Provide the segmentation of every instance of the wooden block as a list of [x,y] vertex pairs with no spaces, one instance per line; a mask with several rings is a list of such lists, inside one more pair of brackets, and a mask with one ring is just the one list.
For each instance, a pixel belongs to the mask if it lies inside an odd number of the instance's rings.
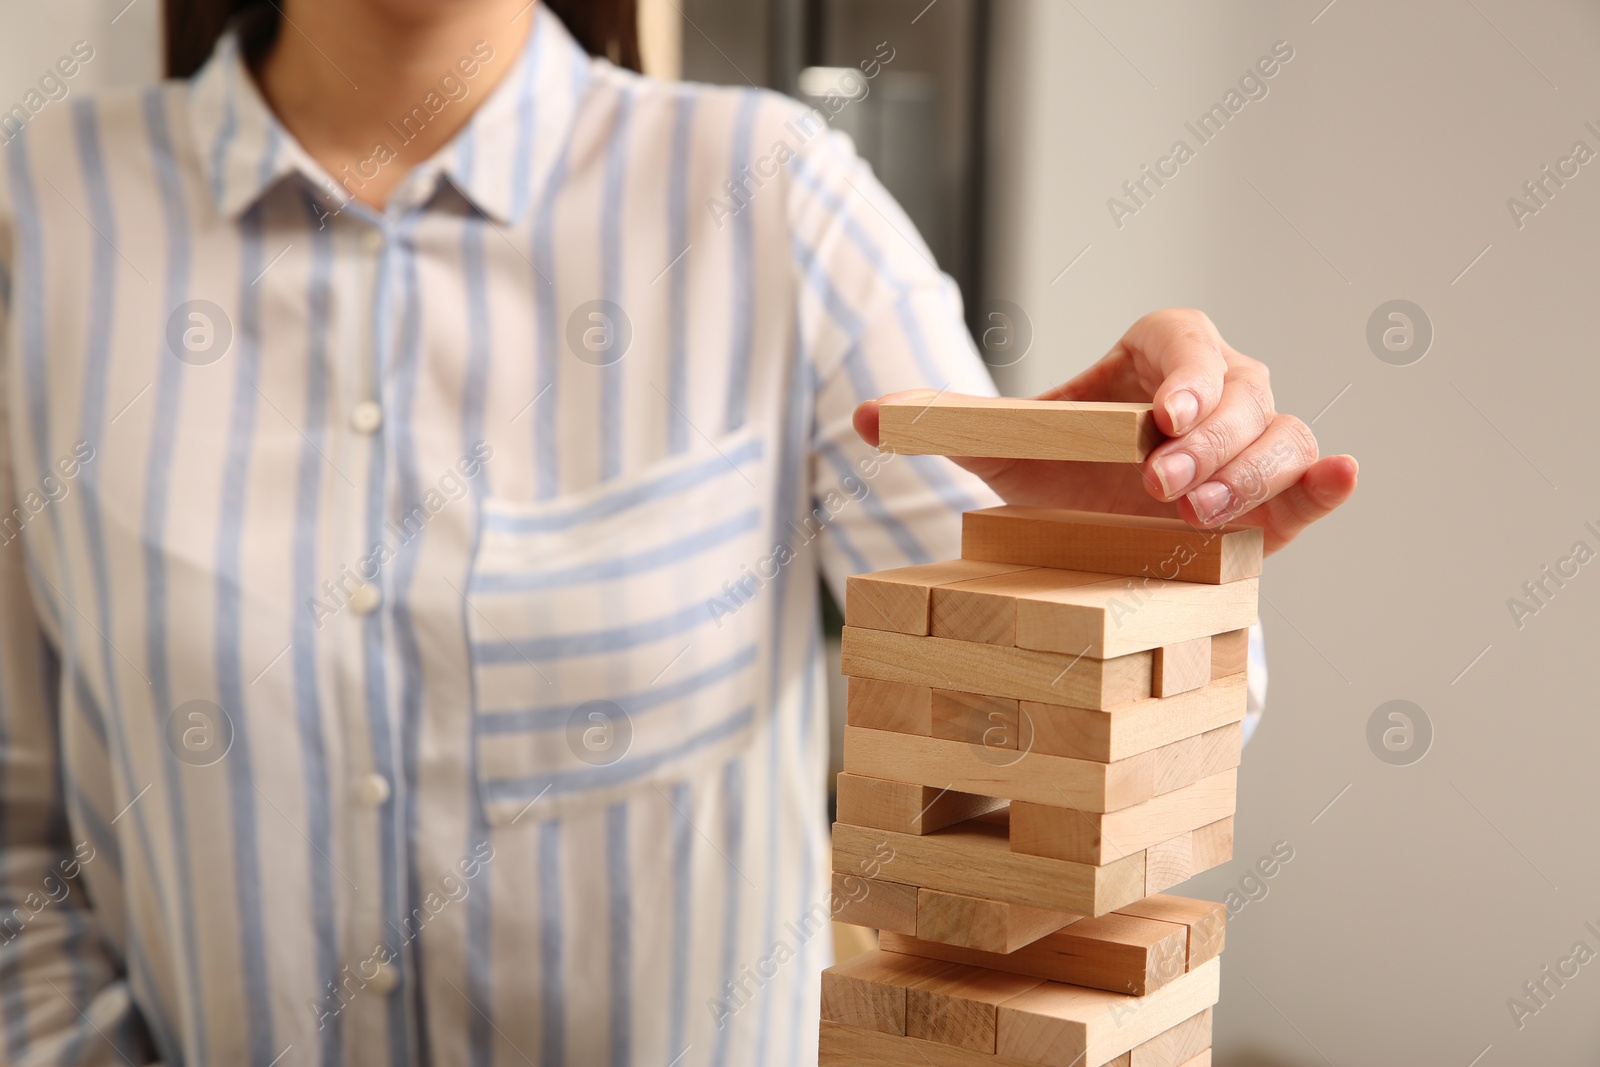
[[1196,873],[1232,860],[1234,823],[1231,816],[1195,830],[1193,837],[1193,849],[1194,869]]
[[927,735],[931,732],[932,712],[932,691],[929,687],[865,678],[849,678],[847,689],[847,723],[853,726],[897,732]]
[[1163,646],[1154,650],[1152,697],[1168,697],[1200,688],[1212,681],[1211,649],[1212,636],[1203,636],[1191,640]]
[[820,1028],[819,1067],[862,1067],[865,1063],[877,1067],[1036,1067],[1023,1061],[915,1038],[901,1037],[872,1030],[823,1021]]
[[1098,864],[1146,850],[1203,826],[1231,816],[1236,808],[1237,771],[1228,770],[1131,806],[1104,813],[1014,799],[1010,807],[1011,851],[1081,862]]
[[880,404],[880,448],[902,454],[934,454],[948,456],[1140,463],[1164,437],[1156,426],[1150,404],[1058,401],[958,396],[930,392],[908,399]]
[[1090,585],[1113,584],[1117,581],[1104,575],[1087,572],[1044,569],[1031,569],[954,583],[936,588],[931,596],[931,636],[1009,646],[1017,644],[1017,602],[1020,597]]
[[1021,725],[1032,737],[1031,749],[1048,754],[1110,762],[1181,741],[1244,719],[1248,697],[1244,675],[1237,675],[1214,682],[1200,689],[1168,698],[1149,697],[1104,710],[1085,709],[1032,701],[1021,701]]
[[969,819],[1002,806],[1002,800],[986,796],[971,795],[941,787],[916,784],[842,772],[837,776],[837,813],[839,821],[853,825],[915,835],[925,834]]
[[1242,757],[1242,724],[1233,723],[1164,747],[1155,759],[1153,791],[1158,796],[1188,784],[1239,767]]
[[906,1036],[990,1054],[995,1050],[998,1005],[1039,984],[1039,979],[999,971],[948,964],[942,972],[918,981],[906,990]]
[[878,949],[825,969],[822,975],[821,1017],[826,1020],[898,1035],[905,1035],[906,987],[916,980],[938,972],[940,968],[936,962],[897,957],[890,958]]
[[[909,932],[918,939],[1000,954],[1011,953],[1077,920],[1079,916],[982,898],[923,888],[918,890],[914,931]],[[907,933],[897,927],[896,933]]]
[[990,748],[1018,749],[1020,745],[1018,700],[1014,699],[933,689],[931,735],[943,739],[961,741]]
[[1146,861],[1146,894],[1160,893],[1185,881],[1196,873],[1193,858],[1193,833],[1189,832],[1164,842],[1152,846],[1145,851]]
[[883,930],[915,935],[917,930],[918,888],[877,879],[835,872],[832,876],[832,914],[836,921]]
[[1006,955],[899,934],[884,934],[880,943],[885,950],[998,970],[1071,985],[1144,995],[1186,974],[1187,928],[1180,924],[1128,915],[1113,914],[1078,920]]
[[846,621],[852,626],[922,635],[929,634],[931,589],[940,584],[1027,569],[1023,566],[963,559],[904,567],[848,577],[846,584]]
[[1016,645],[1021,648],[1106,658],[1151,650],[1246,625],[1257,616],[1258,578],[1246,578],[1219,585],[1145,578],[1087,584],[1061,589],[1041,589],[1016,599]]
[[1180,1065],[1180,1067],[1212,1067],[1213,1062],[1212,1055],[1213,1049],[1206,1049],[1198,1055]]
[[1211,584],[1231,582],[1260,575],[1263,557],[1263,534],[1259,527],[1225,526],[1209,531],[1196,530],[1181,520],[1008,505],[964,513],[962,556],[968,559]]
[[1247,670],[1248,662],[1249,628],[1246,627],[1213,636],[1211,654],[1211,678],[1217,679],[1243,673]]
[[1157,749],[1113,763],[1070,759],[1029,751],[992,748],[941,738],[927,738],[845,727],[844,763],[856,773],[876,778],[893,777],[901,781],[977,795],[1045,804],[1068,805],[1094,812],[1122,809],[1152,799]]
[[843,630],[843,673],[853,677],[873,678],[941,689],[1100,709],[1149,697],[1152,654],[1147,651],[1109,659],[1099,659],[846,626]]
[[998,1008],[997,1055],[1051,1067],[1080,1067],[1084,1064],[1103,1064],[1215,1004],[1219,994],[1219,960],[1212,960],[1142,998],[1048,982],[1018,995]]
[[1118,909],[1117,913],[1145,917],[1184,925],[1188,930],[1188,968],[1192,969],[1202,963],[1219,955],[1225,945],[1225,929],[1227,913],[1225,906],[1214,902],[1164,894],[1148,896],[1142,900]]
[[1128,1067],[1180,1067],[1199,1055],[1209,1051],[1212,1041],[1212,1008],[1208,1007],[1196,1015],[1132,1049]]
[[833,869],[847,872],[875,868],[884,879],[955,894],[981,897],[1081,915],[1102,915],[1145,896],[1144,858],[1142,853],[1100,866],[1011,853],[1007,841],[1006,811],[1000,810],[927,835],[914,836],[835,823],[833,830]]

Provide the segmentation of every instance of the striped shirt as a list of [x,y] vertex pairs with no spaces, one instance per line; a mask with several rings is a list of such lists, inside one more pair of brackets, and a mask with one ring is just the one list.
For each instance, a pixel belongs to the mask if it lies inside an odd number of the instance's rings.
[[459,137],[405,179],[381,213],[347,199],[383,156],[329,175],[300,148],[263,103],[229,35],[194,80],[54,104],[6,147],[0,182],[0,1059],[7,1063],[759,1065],[814,1063],[819,969],[829,963],[825,702],[817,580],[957,555],[960,510],[995,502],[983,484],[938,458],[878,456],[850,428],[858,401],[915,385],[987,394],[993,387],[962,326],[958,295],[902,213],[821,114],[769,93],[656,82],[589,58],[542,6],[521,55],[474,55],[509,72],[480,104],[466,73],[390,128],[397,140],[444,107],[479,105]]

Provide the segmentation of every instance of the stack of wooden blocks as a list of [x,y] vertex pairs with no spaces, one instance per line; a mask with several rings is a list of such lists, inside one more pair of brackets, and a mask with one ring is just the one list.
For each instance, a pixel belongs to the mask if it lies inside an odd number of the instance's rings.
[[[924,1067],[1198,1067],[1210,1064],[1211,1010],[1217,999],[1225,911],[1222,905],[1163,894],[1193,874],[1230,859],[1246,682],[1248,628],[1256,616],[1263,539],[1256,528],[1198,531],[1181,521],[1007,506],[970,512],[963,518],[962,559],[849,578],[842,654],[850,701],[832,852],[836,918],[880,930],[878,948],[824,972],[820,1064]],[[1147,406],[963,400],[882,405],[882,447],[904,453],[1139,462],[1159,438]]]

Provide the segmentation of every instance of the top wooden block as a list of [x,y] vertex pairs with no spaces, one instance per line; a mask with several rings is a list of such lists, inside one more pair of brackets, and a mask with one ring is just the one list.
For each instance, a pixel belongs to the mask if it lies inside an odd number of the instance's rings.
[[937,395],[929,393],[927,397],[880,404],[880,447],[904,454],[934,454],[951,456],[1140,463],[1156,445],[1164,439],[1154,421],[1151,404],[1052,401]]
[[1258,527],[1228,525],[1212,530],[1198,530],[1179,519],[1017,506],[1002,506],[966,512],[963,517],[962,552],[964,559],[1220,585],[1260,575],[1263,561],[1263,533]]

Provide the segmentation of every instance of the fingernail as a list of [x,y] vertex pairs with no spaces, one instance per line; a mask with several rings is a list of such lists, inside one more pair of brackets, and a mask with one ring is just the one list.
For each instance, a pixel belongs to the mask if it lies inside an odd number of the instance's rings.
[[1177,495],[1192,482],[1196,475],[1196,465],[1194,459],[1187,452],[1175,451],[1159,457],[1152,468],[1161,485],[1163,496],[1169,499]]
[[1180,390],[1168,396],[1164,405],[1175,435],[1180,435],[1188,431],[1199,413],[1199,401],[1193,393],[1186,390]]
[[1201,521],[1208,524],[1216,521],[1227,513],[1231,503],[1231,492],[1224,483],[1213,481],[1204,483],[1188,494],[1187,498]]

